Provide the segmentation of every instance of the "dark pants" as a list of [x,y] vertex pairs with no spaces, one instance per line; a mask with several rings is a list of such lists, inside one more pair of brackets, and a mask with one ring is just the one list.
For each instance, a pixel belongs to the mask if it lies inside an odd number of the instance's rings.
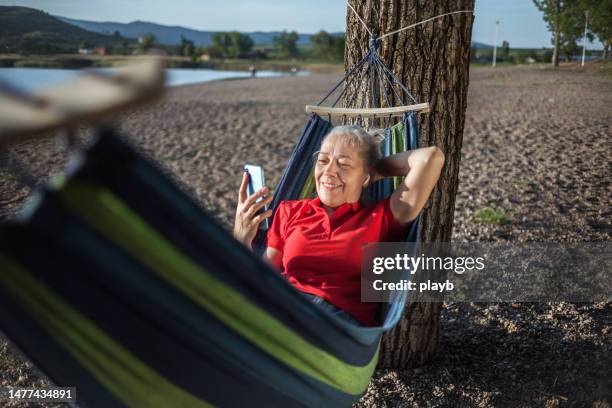
[[313,303],[317,305],[328,313],[341,319],[356,325],[361,326],[363,325],[349,314],[330,303],[326,301],[322,298],[318,296],[303,292],[301,293]]

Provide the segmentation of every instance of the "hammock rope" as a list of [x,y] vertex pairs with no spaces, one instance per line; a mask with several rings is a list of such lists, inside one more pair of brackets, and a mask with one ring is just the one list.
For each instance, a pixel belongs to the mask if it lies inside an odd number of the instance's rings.
[[[362,92],[354,92],[343,104],[345,108],[353,108],[364,109],[367,104],[378,107],[380,103],[384,103],[388,107],[392,107],[394,102],[391,97],[401,106],[408,102],[418,104],[417,99],[394,73],[385,64],[378,53],[379,41],[373,34],[370,38],[368,51],[343,78],[337,83],[317,102],[316,106],[322,106],[332,95],[337,94],[330,106],[334,109],[346,96],[348,91],[354,87],[363,90]],[[391,122],[391,117],[387,117],[385,123],[387,128]],[[357,124],[363,124],[363,118],[358,116]],[[343,85],[342,89],[338,93],[338,89]]]
[[432,17],[428,19],[421,21],[399,29],[376,37],[363,20],[358,13],[353,7],[348,0],[347,0],[347,4],[349,8],[350,8],[369,34],[371,37],[375,37],[377,41],[385,38],[403,31],[422,25],[426,23],[446,16],[463,13],[473,13],[473,10],[463,10],[446,13]]
[[347,4],[350,9],[354,12],[357,18],[362,24],[366,30],[370,35],[371,36],[373,36],[373,32],[370,30],[366,24],[361,18],[357,12],[352,6],[348,0],[347,3]]
[[385,38],[400,32],[422,25],[426,23],[446,16],[463,13],[473,13],[473,10],[463,10],[459,11],[456,11],[443,14],[427,19],[422,21],[391,32],[385,34],[378,37],[378,40],[381,40]]

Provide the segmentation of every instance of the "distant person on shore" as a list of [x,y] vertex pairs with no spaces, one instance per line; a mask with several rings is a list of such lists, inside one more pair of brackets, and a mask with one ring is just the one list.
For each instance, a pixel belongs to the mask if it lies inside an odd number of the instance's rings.
[[[316,153],[314,170],[317,199],[285,200],[279,204],[267,236],[266,259],[298,290],[311,301],[338,317],[357,325],[374,326],[379,304],[361,302],[361,246],[366,243],[403,241],[409,226],[421,211],[439,178],[444,162],[444,155],[438,147],[421,148],[381,158],[377,139],[358,126],[336,126],[323,140],[320,151]],[[240,188],[234,228],[234,237],[250,248],[260,223],[272,214],[271,210],[258,214],[259,210],[271,202],[272,196],[256,201],[270,192],[266,187],[247,197],[249,175],[245,172]],[[379,179],[395,176],[406,176],[389,198],[368,205],[361,202],[362,190]]]
[[297,67],[293,66],[290,71],[291,71],[292,76],[293,75],[296,75],[298,73],[299,69]]
[[255,78],[256,76],[257,70],[254,64],[249,66],[249,71],[251,75],[251,78]]

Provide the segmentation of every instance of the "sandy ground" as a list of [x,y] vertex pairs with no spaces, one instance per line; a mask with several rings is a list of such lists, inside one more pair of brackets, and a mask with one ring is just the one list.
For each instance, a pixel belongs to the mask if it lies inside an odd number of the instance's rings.
[[[537,66],[493,69],[472,69],[453,240],[563,241],[568,242],[611,240],[612,108],[612,79],[568,69],[555,71]],[[379,370],[358,407],[435,406],[543,406],[610,407],[612,403],[612,307],[611,303],[497,304],[445,304],[442,312],[439,351],[435,360],[427,366],[405,371]],[[227,81],[173,89],[164,101],[155,107],[128,115],[120,126],[150,156],[155,157],[182,186],[193,194],[228,227],[231,223],[243,163],[264,164],[269,186],[275,186],[307,118],[303,111],[304,104],[315,102],[338,78],[333,75],[317,75],[309,77]],[[29,166],[34,176],[41,180],[62,167],[67,156],[52,141],[19,146],[11,152]],[[44,384],[29,364],[14,355],[4,339],[0,339],[0,386]],[[0,218],[13,216],[30,192],[18,186],[14,176],[0,172]],[[508,222],[499,226],[476,222],[473,213],[484,206],[506,211]]]

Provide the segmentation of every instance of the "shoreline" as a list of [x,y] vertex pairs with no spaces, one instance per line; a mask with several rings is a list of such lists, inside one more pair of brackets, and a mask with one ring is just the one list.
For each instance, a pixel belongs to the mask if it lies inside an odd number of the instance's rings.
[[235,77],[221,78],[213,79],[201,82],[196,82],[187,84],[171,85],[166,85],[168,91],[181,88],[186,88],[193,87],[222,82],[229,82],[245,80],[251,80],[255,79],[260,80],[272,80],[286,77],[288,76],[270,76],[268,77],[258,77],[254,78],[246,77]]
[[[114,68],[59,69],[55,68],[10,68],[0,67],[0,80],[10,82],[14,86],[27,92],[34,92],[63,83],[68,82],[82,75],[82,73],[91,70],[109,70]],[[166,68],[166,88],[171,89],[179,87],[190,86],[222,81],[228,81],[249,80],[253,79],[247,71],[225,71],[206,69],[174,68]],[[305,70],[295,73],[261,70],[257,74],[256,79],[273,79],[285,77],[303,77],[317,74]],[[36,71],[49,71],[38,76]],[[9,72],[3,74],[5,70]]]
[[[343,71],[345,66],[341,63],[332,63],[312,61],[288,60],[226,60],[192,61],[186,57],[161,56],[166,68],[187,69],[205,69],[225,71],[242,71],[249,72],[249,65],[255,65],[259,71],[267,71],[290,72],[292,68],[296,67],[300,70],[323,72],[330,72]],[[32,55],[24,56],[16,54],[0,54],[0,68],[44,68],[67,69],[100,68],[110,68],[120,66],[135,60],[145,58],[148,56],[130,56],[114,55],[106,56],[71,54],[45,55]]]

